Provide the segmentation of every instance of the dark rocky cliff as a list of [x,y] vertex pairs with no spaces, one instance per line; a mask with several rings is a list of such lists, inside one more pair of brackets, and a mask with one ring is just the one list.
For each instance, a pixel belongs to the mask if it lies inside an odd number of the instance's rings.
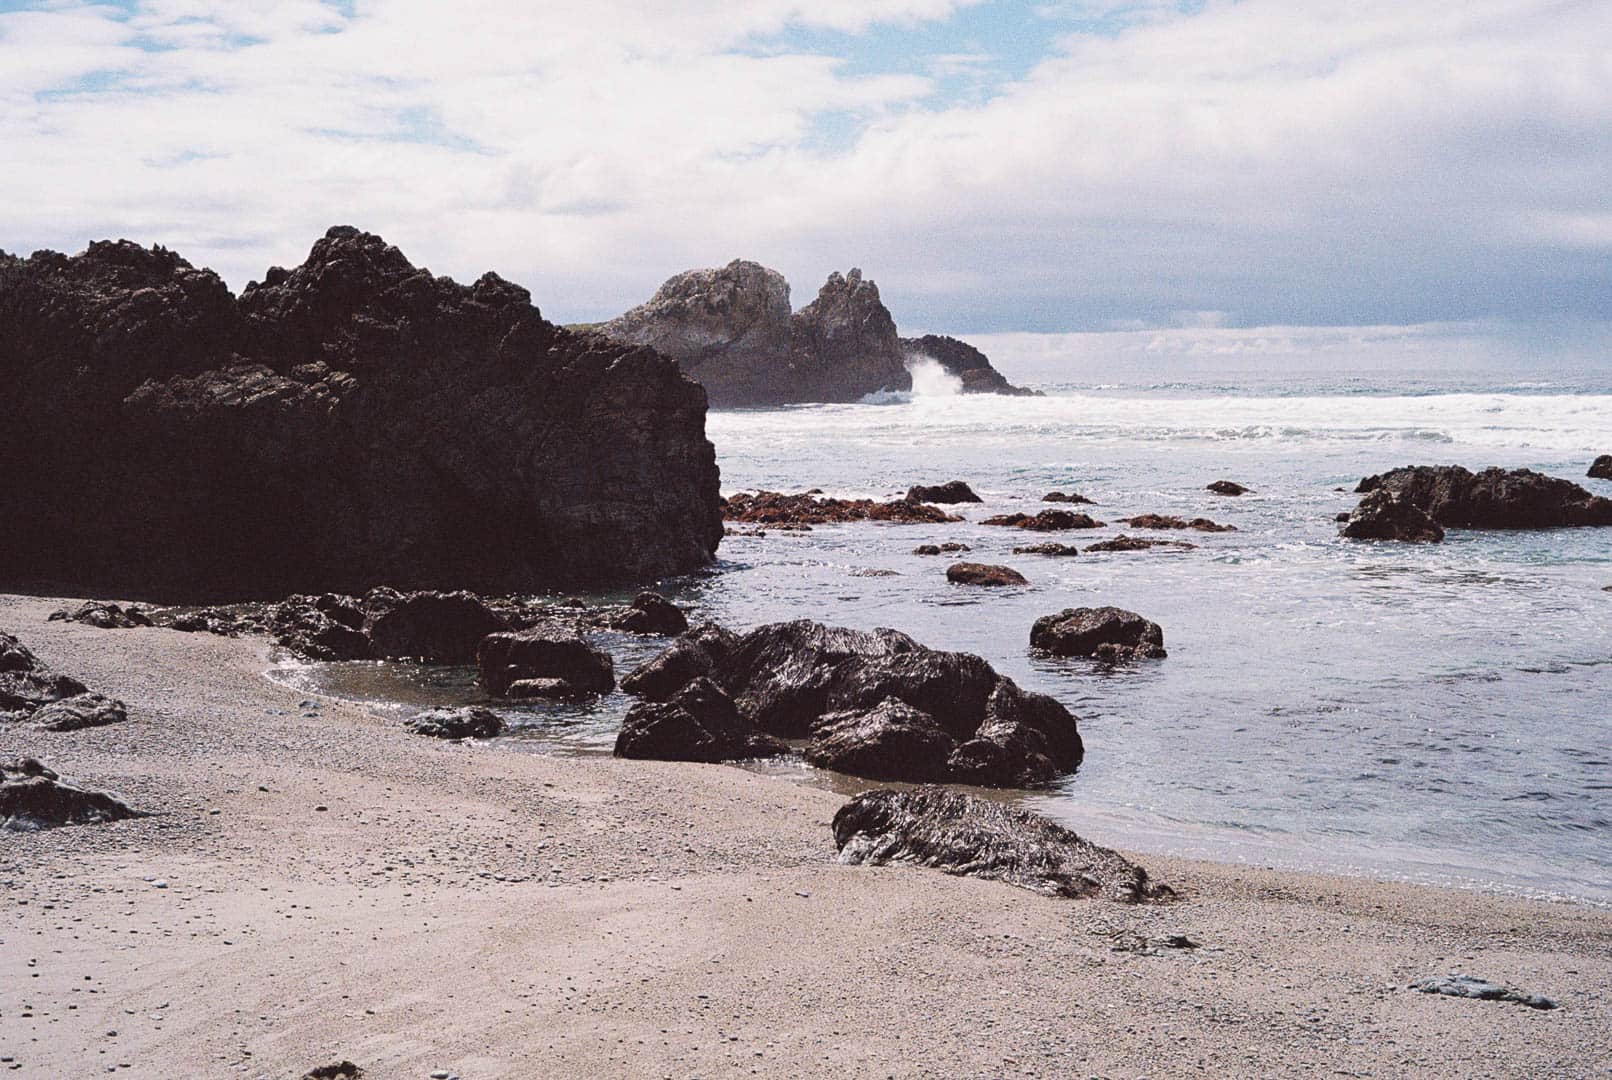
[[0,410],[8,425],[0,453],[0,578],[110,585],[177,598],[267,597],[294,591],[360,591],[372,585],[529,589],[647,580],[707,563],[721,538],[717,467],[704,431],[705,394],[666,356],[559,329],[542,318],[526,290],[489,273],[467,287],[417,268],[377,236],[340,226],[317,242],[302,267],[273,270],[235,299],[218,276],[160,248],[102,241],[75,257],[44,251],[24,260],[0,254]]
[[934,360],[950,374],[962,381],[962,393],[987,393],[1014,396],[1041,396],[1039,392],[1011,385],[1004,376],[993,368],[985,354],[968,343],[952,337],[939,335],[927,335],[917,338],[901,338],[901,346],[909,364],[924,359]]
[[[713,407],[768,406],[807,402],[853,402],[875,392],[911,389],[909,341],[899,337],[896,325],[874,282],[863,277],[860,269],[832,273],[809,306],[791,315],[789,286],[781,274],[750,261],[736,260],[724,267],[686,271],[667,280],[649,301],[598,328],[607,336],[623,343],[650,346],[681,361],[686,371],[706,387]],[[963,376],[965,392],[1023,393],[1007,383],[977,351],[954,339],[934,338],[972,352],[984,369]]]

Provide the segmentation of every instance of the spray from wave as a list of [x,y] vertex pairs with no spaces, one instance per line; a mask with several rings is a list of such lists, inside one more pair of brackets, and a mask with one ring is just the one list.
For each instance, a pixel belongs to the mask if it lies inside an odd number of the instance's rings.
[[935,359],[921,354],[910,356],[907,366],[913,384],[909,391],[883,391],[865,396],[860,402],[866,404],[899,404],[925,399],[954,397],[962,393],[962,380],[951,374]]

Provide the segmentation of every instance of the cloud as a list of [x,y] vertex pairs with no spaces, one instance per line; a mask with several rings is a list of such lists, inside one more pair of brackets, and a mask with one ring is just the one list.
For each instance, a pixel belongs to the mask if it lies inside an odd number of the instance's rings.
[[[797,36],[803,29],[855,35],[945,22],[966,6],[958,0],[769,0],[651,5],[629,0],[433,4],[418,0],[132,0],[123,6],[60,3],[0,15],[0,247],[73,247],[109,234],[168,244],[242,284],[271,263],[295,263],[326,225],[345,221],[381,232],[435,270],[469,278],[490,267],[523,282],[557,318],[598,318],[639,301],[673,271],[745,256],[780,267],[807,297],[828,269],[858,264],[876,278],[903,324],[961,331],[1150,325],[1213,317],[1234,322],[1358,323],[1612,315],[1606,180],[1612,166],[1612,9],[1600,1],[1476,0],[1458,5],[1302,0],[1214,0],[1200,10],[1153,2],[1043,5],[1072,29],[1021,79],[962,103],[938,93],[938,80],[972,71],[992,41],[871,72]],[[990,0],[1003,36],[1039,20],[1035,3]]]

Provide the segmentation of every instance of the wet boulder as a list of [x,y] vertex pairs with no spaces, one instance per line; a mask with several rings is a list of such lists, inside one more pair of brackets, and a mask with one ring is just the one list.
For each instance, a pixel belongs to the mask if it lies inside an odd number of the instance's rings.
[[1100,897],[1127,903],[1174,898],[1170,887],[1152,881],[1145,870],[1114,851],[1089,842],[1067,828],[1023,809],[936,786],[926,786],[911,790],[878,789],[858,795],[839,809],[831,824],[841,863],[878,865],[902,863],[933,868],[952,874],[998,881],[1046,895],[1067,898]]
[[993,587],[1027,585],[1028,581],[1018,571],[1005,566],[966,562],[951,564],[946,573],[948,581],[953,584]]
[[[370,659],[375,656],[370,638],[361,628],[350,625],[351,617],[344,608],[328,604],[322,610],[316,598],[296,596],[276,605],[269,616],[269,632],[277,644],[306,659],[322,661],[340,661]],[[203,615],[201,627],[211,629],[212,625]],[[228,620],[219,620],[217,625],[228,626]]]
[[1030,642],[1033,648],[1052,655],[1092,657],[1109,661],[1165,657],[1163,632],[1158,625],[1133,612],[1110,606],[1093,608],[1073,608],[1037,619],[1032,628]]
[[1384,489],[1378,489],[1367,494],[1356,509],[1347,516],[1341,535],[1349,539],[1398,541],[1417,543],[1438,543],[1444,540],[1444,529],[1430,516],[1408,499]]
[[682,610],[658,593],[647,591],[638,594],[626,609],[611,616],[607,623],[613,628],[637,634],[670,636],[680,634],[690,628],[687,618]]
[[877,780],[902,781],[923,781],[947,774],[947,763],[958,743],[929,715],[893,697],[887,697],[871,708],[831,712],[818,718],[804,753],[806,761],[814,766]]
[[120,629],[153,626],[152,620],[139,607],[131,606],[126,609],[117,604],[99,601],[87,601],[72,611],[63,609],[52,613],[48,617],[50,621],[66,621],[80,623],[103,629]]
[[1196,545],[1184,541],[1141,538],[1134,538],[1123,534],[1117,537],[1089,545],[1083,550],[1088,553],[1121,552],[1139,551],[1159,548],[1182,551],[1195,549]]
[[642,664],[623,678],[621,686],[624,691],[651,701],[667,701],[680,689],[699,676],[708,675],[738,647],[740,637],[713,622],[706,622],[695,627],[680,636],[664,651]]
[[477,656],[481,680],[488,692],[502,697],[515,682],[530,679],[551,678],[563,680],[583,693],[608,693],[614,686],[613,664],[609,654],[594,646],[575,631],[551,626],[538,626],[524,631],[493,633],[482,639]]
[[910,487],[905,496],[908,501],[924,503],[947,504],[978,503],[983,502],[964,481],[954,480],[938,485],[917,485]]
[[460,592],[418,592],[409,594],[367,620],[366,629],[375,656],[386,658],[408,658],[447,664],[468,664],[475,661],[479,647],[486,636],[510,629],[507,621],[493,611],[473,593]]
[[1017,546],[1012,549],[1014,554],[1034,554],[1059,557],[1075,556],[1080,553],[1079,548],[1074,545],[1068,545],[1052,542],[1029,545]]
[[1364,478],[1355,490],[1362,495],[1383,489],[1412,503],[1445,528],[1508,529],[1538,529],[1558,527],[1612,525],[1612,499],[1594,495],[1577,484],[1527,469],[1504,470],[1494,467],[1475,473],[1459,466],[1414,466]]
[[1218,480],[1207,485],[1205,490],[1224,496],[1240,496],[1247,493],[1250,489],[1229,480]]
[[1098,528],[1103,527],[1105,523],[1094,519],[1087,514],[1058,509],[1048,509],[1033,515],[1014,513],[990,517],[983,520],[981,524],[1018,528],[1030,531],[1055,531]]
[[434,709],[410,718],[405,723],[406,729],[415,734],[443,739],[489,738],[501,734],[505,728],[503,720],[492,710],[480,707],[464,707],[453,709]]
[[124,722],[127,718],[125,704],[99,693],[83,693],[71,697],[51,702],[38,709],[29,719],[30,725],[45,730],[63,732]]
[[509,685],[504,696],[517,700],[536,700],[540,699],[564,701],[585,697],[586,693],[564,679],[554,678],[529,678],[517,680]]
[[776,755],[787,751],[785,743],[757,731],[753,723],[740,713],[729,696],[717,684],[704,677],[696,677],[665,702],[641,702],[630,709],[621,726],[614,749],[615,756],[626,758],[686,761],[710,763]]
[[1174,515],[1162,515],[1150,513],[1126,518],[1121,520],[1132,527],[1159,530],[1188,530],[1213,533],[1237,531],[1236,525],[1220,524],[1206,518],[1185,519]]
[[1604,454],[1597,457],[1592,463],[1586,475],[1593,479],[1612,480],[1612,454]]

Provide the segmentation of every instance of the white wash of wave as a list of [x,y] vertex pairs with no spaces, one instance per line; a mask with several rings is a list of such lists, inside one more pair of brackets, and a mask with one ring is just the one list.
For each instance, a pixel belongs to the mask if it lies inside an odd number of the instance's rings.
[[1612,449],[1612,394],[1528,394],[1484,393],[1284,396],[1104,394],[1060,392],[1032,399],[953,394],[930,395],[917,390],[896,407],[871,409],[858,405],[820,406],[768,412],[711,413],[707,429],[718,442],[753,440],[820,442],[827,435],[879,444],[965,439],[977,446],[1014,446],[1025,440],[1052,436],[1097,441],[1183,441],[1234,447],[1324,443],[1406,442],[1424,446],[1450,444],[1477,449],[1595,455]]
[[882,391],[866,395],[859,401],[858,405],[892,405],[905,404],[921,399],[949,398],[962,395],[962,380],[946,371],[938,361],[926,356],[919,355],[911,358],[907,366],[913,384],[908,391]]

